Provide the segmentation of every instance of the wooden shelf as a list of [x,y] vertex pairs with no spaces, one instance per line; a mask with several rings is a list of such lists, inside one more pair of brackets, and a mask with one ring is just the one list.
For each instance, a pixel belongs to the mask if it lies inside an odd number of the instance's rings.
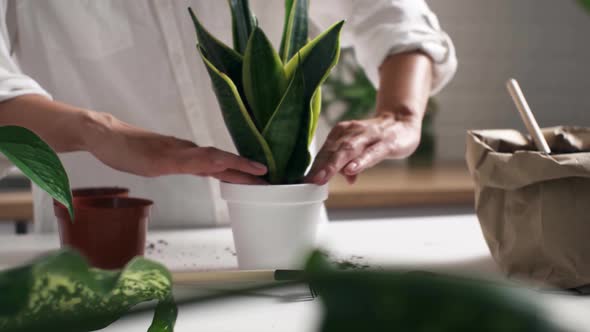
[[28,191],[24,191],[20,192],[0,192],[0,221],[10,222],[17,221],[28,221],[33,219],[33,202],[32,193]]
[[368,170],[359,176],[356,184],[350,186],[343,177],[339,176],[330,183],[330,196],[326,204],[328,208],[376,208],[420,206],[455,205],[468,205],[474,203],[474,185],[465,165],[452,164],[454,165],[438,165],[431,168],[411,168],[403,166],[384,165]]
[[[458,205],[468,205],[474,203],[473,184],[465,166],[461,165],[441,165],[431,168],[418,169],[399,166],[382,166],[371,169],[362,174],[355,185],[348,185],[343,177],[339,176],[330,183],[330,195],[326,204],[328,208],[377,208],[423,206]],[[32,195],[29,191],[21,192],[0,192],[0,221],[33,220]]]

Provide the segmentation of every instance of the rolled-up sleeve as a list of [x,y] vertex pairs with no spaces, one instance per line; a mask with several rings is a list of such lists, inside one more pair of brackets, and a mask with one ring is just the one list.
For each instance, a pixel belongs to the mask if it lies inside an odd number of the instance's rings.
[[349,45],[354,46],[357,59],[376,88],[379,84],[379,67],[388,55],[413,51],[421,51],[430,57],[433,62],[433,80],[431,90],[432,95],[437,93],[452,79],[457,67],[457,61],[453,44],[450,38],[441,28],[436,16],[423,0],[324,0],[311,2],[311,16],[313,21],[319,28],[324,29],[330,24],[342,19],[347,19],[342,37],[343,45]]
[[[7,0],[0,0],[0,102],[8,100],[22,95],[31,94],[36,94],[43,95],[51,99],[51,97],[36,81],[21,72],[17,64],[11,56],[11,49],[10,36],[7,25]],[[12,166],[10,162],[0,153],[0,178],[6,175]]]
[[50,98],[49,94],[34,80],[21,72],[17,64],[11,56],[11,46],[7,22],[7,7],[8,5],[6,0],[0,0],[0,102],[16,97],[27,94],[39,94]]

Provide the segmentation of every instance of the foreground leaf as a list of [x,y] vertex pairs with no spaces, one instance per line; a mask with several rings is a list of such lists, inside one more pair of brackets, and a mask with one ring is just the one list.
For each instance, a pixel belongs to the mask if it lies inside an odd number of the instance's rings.
[[225,123],[240,155],[251,160],[265,164],[269,169],[268,175],[271,182],[276,182],[276,166],[274,158],[268,145],[256,127],[247,110],[243,102],[235,85],[228,76],[218,71],[202,52],[201,56],[207,68],[211,79],[212,85],[217,97]]
[[266,126],[269,120],[281,99],[288,83],[281,60],[268,39],[261,29],[257,28],[253,31],[244,55],[243,75],[244,89],[245,95],[252,111],[257,128],[262,131]]
[[0,151],[34,183],[58,201],[67,207],[71,216],[74,216],[72,198],[68,177],[62,164],[55,152],[40,138],[30,130],[21,127],[13,126],[0,127]]
[[443,332],[466,331],[490,331],[555,332],[559,331],[552,323],[546,320],[541,309],[529,300],[524,292],[506,287],[489,285],[484,282],[457,277],[450,277],[426,273],[404,273],[392,271],[339,271],[333,267],[317,252],[309,262],[308,269],[315,290],[319,293],[323,306],[324,317],[321,327],[321,332],[362,331],[439,331]]
[[250,9],[248,0],[228,0],[231,9],[234,49],[241,54],[244,54],[250,36],[257,24],[256,19]]
[[[27,267],[0,273],[0,279],[9,280],[0,285],[0,295],[12,288],[26,290],[24,306],[20,306],[13,315],[0,311],[0,330],[8,332],[17,331],[91,331],[101,329],[113,323],[138,303],[154,300],[160,301],[154,320],[150,328],[150,332],[164,332],[173,331],[176,318],[176,308],[171,297],[172,278],[166,268],[159,264],[139,257],[134,259],[121,271],[108,271],[91,268],[80,254],[70,249],[66,249],[36,260]],[[28,289],[20,286],[20,279],[32,281]]]
[[582,5],[588,10],[590,11],[590,0],[579,0]]
[[280,53],[283,62],[286,63],[308,42],[308,0],[285,0],[285,20],[281,44]]
[[283,184],[289,183],[289,179],[285,178],[286,171],[294,148],[297,142],[299,132],[307,111],[307,107],[303,102],[303,98],[305,86],[305,81],[302,70],[298,70],[293,78],[282,99],[268,123],[263,132],[264,137],[268,143],[275,159],[277,167],[277,176]]

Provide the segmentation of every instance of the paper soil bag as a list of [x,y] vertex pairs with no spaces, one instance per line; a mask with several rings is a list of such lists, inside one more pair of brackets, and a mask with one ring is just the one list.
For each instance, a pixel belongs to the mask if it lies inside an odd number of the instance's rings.
[[529,138],[514,130],[481,130],[468,132],[466,160],[475,185],[476,212],[486,241],[493,257],[504,273],[511,277],[536,281],[563,288],[575,288],[590,284],[590,151],[590,128],[556,127],[542,130],[553,152],[549,156],[536,151]]

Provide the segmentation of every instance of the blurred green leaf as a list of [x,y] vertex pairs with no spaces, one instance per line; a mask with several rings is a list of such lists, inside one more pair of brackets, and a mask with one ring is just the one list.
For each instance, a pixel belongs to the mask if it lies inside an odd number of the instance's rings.
[[590,11],[590,0],[579,0],[579,1],[582,5],[583,6],[588,10]]
[[[176,307],[172,299],[171,290],[172,282],[170,274],[165,267],[157,263],[138,257],[133,260],[121,271],[108,271],[91,268],[81,255],[70,249],[65,249],[41,258],[22,268],[0,272],[0,294],[4,295],[12,288],[19,289],[25,301],[12,312],[0,311],[0,330],[4,332],[31,331],[64,331],[77,332],[97,330],[108,326],[130,310],[136,304],[153,300],[159,301],[150,332],[164,332],[173,331],[176,318]],[[30,280],[30,287],[23,287],[21,280]]]
[[55,199],[67,207],[71,216],[74,215],[73,209],[72,196],[68,177],[62,164],[55,152],[40,138],[36,134],[29,130],[21,127],[13,126],[0,127],[0,151],[33,182]]
[[261,29],[256,28],[252,33],[244,55],[243,75],[244,91],[249,105],[252,111],[257,128],[261,131],[267,126],[268,121],[279,104],[284,93],[288,83],[281,60],[268,39]]
[[297,133],[299,132],[301,126],[303,115],[306,112],[307,108],[303,102],[303,97],[305,85],[305,81],[302,70],[297,70],[279,105],[269,121],[263,132],[263,134],[268,143],[277,163],[277,178],[284,179],[286,170],[295,145],[296,145],[298,137]]
[[256,18],[251,12],[248,0],[228,0],[231,9],[232,19],[232,25],[234,49],[241,54],[244,54],[251,34],[257,25]]
[[558,332],[557,328],[543,316],[543,312],[522,293],[515,289],[487,284],[483,281],[471,280],[464,278],[437,275],[424,272],[406,273],[391,271],[341,271],[336,269],[319,253],[315,253],[308,262],[308,272],[314,288],[319,294],[323,305],[324,318],[320,330],[324,332],[363,331],[431,331],[444,332],[467,331],[481,331]]
[[218,71],[202,52],[201,56],[206,66],[211,79],[212,85],[217,97],[225,123],[236,147],[241,156],[267,165],[269,180],[272,182],[280,181],[276,178],[276,164],[270,148],[258,130],[250,116],[235,85],[228,76]]
[[287,63],[308,41],[308,0],[285,0],[285,19],[280,51],[281,58],[284,63]]

